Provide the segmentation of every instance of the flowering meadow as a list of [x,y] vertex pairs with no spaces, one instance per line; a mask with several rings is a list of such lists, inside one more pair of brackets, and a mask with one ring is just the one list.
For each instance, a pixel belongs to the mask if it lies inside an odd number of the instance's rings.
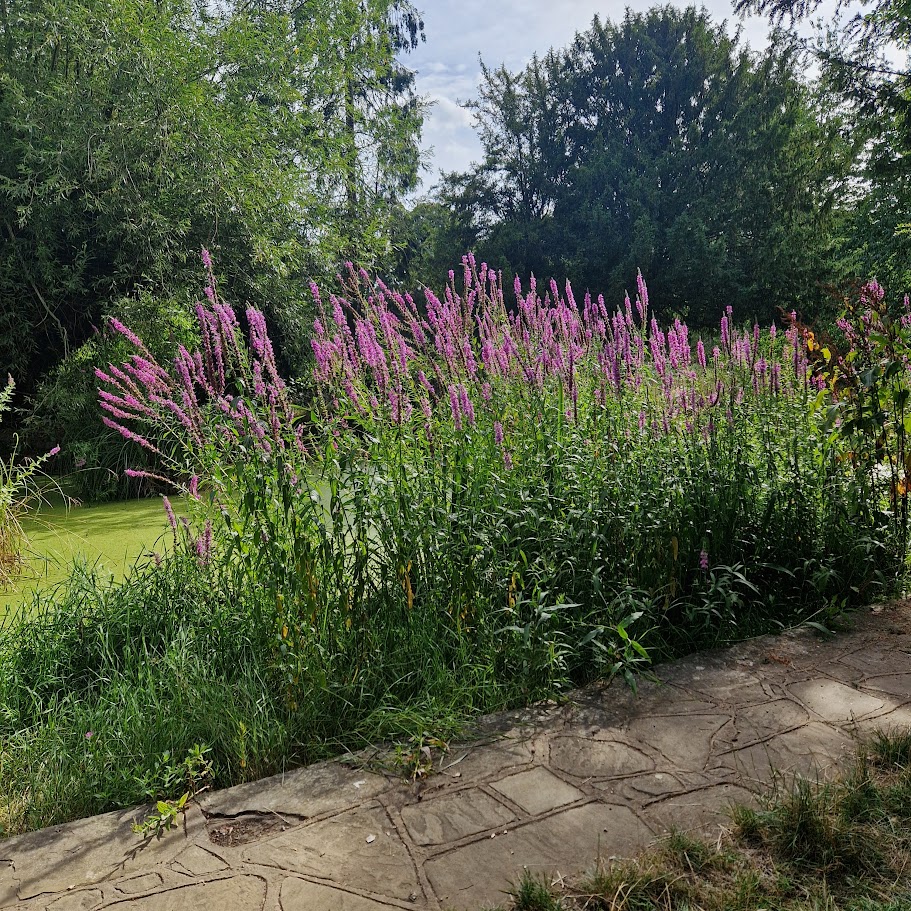
[[[888,402],[870,436],[862,391],[898,381],[876,352],[833,353],[788,314],[783,325],[746,325],[720,300],[718,332],[697,338],[680,319],[664,327],[653,317],[644,279],[620,306],[533,279],[506,292],[497,273],[468,257],[442,294],[402,295],[351,266],[338,296],[314,287],[313,380],[293,391],[280,377],[265,320],[254,308],[240,315],[220,299],[209,259],[206,298],[197,307],[199,346],[162,365],[124,324],[111,324],[135,349],[128,362],[97,367],[106,424],[149,451],[158,466],[146,479],[188,494],[195,518],[178,522],[165,498],[175,545],[113,588],[84,573],[32,609],[32,617],[6,630],[0,650],[0,726],[10,759],[0,768],[0,824],[18,830],[165,794],[186,757],[204,751],[215,784],[231,784],[381,738],[446,737],[471,714],[537,699],[599,676],[624,675],[631,684],[649,661],[806,621],[824,626],[843,608],[883,592],[902,567],[904,468],[876,453],[876,442],[897,426]],[[868,460],[861,453],[858,434],[873,441]]]

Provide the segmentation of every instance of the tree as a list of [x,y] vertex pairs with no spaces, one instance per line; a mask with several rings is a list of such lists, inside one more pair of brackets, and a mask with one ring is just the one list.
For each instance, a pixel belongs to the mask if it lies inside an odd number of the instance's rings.
[[[909,228],[911,205],[911,70],[907,67],[911,45],[911,7],[902,0],[867,0],[851,7],[840,0],[835,12],[849,14],[826,25],[817,24],[812,39],[800,41],[821,65],[824,87],[833,104],[839,105],[856,153],[852,183],[840,203],[839,251],[842,277],[861,282],[875,274],[890,287],[911,289],[911,234]],[[822,0],[738,0],[736,10],[767,15],[774,24],[793,27],[819,10]]]
[[420,158],[417,142],[426,105],[416,93],[414,73],[401,63],[398,57],[414,49],[424,37],[424,24],[416,8],[406,0],[321,0],[320,5],[292,3],[289,12],[296,32],[304,42],[316,32],[323,36],[314,60],[319,64],[319,83],[310,72],[302,74],[301,86],[320,85],[320,91],[307,94],[307,106],[321,110],[321,137],[329,156],[318,174],[323,217],[340,246],[329,258],[334,267],[340,257],[354,259],[368,268],[389,257],[393,213],[397,211],[402,197],[417,186]]
[[834,124],[820,124],[811,91],[800,81],[797,48],[781,41],[762,59],[751,55],[703,12],[660,7],[643,14],[628,13],[618,25],[597,20],[566,49],[535,60],[520,74],[487,70],[475,111],[485,155],[476,175],[453,178],[452,184],[468,187],[473,178],[484,190],[455,204],[480,206],[478,256],[519,271],[570,278],[576,286],[617,296],[632,284],[638,267],[648,276],[654,299],[698,322],[714,321],[720,308],[731,303],[743,314],[772,318],[775,305],[813,297],[826,271],[827,217],[843,177],[845,150]]
[[[354,248],[372,257],[387,244],[388,227],[382,215],[415,180],[421,109],[408,74],[394,60],[412,7],[395,0],[351,2],[265,0],[214,6],[187,0],[4,0],[0,10],[0,235],[0,363],[33,389],[36,378],[90,337],[104,315],[140,293],[191,303],[202,278],[198,259],[200,246],[212,248],[226,297],[267,309],[291,362],[303,355],[309,311],[304,306],[306,278],[330,275]],[[356,106],[354,152],[344,99],[353,94]],[[347,188],[356,210],[339,212],[339,194]]]
[[[29,440],[37,450],[48,440],[66,443],[57,464],[64,469],[82,462],[122,469],[121,441],[102,426],[94,404],[93,360],[111,353],[111,343],[99,332],[105,316],[141,314],[150,344],[161,358],[184,337],[185,317],[203,290],[202,247],[213,253],[221,294],[237,306],[252,304],[267,312],[285,373],[306,370],[313,314],[307,281],[330,279],[349,256],[373,267],[390,246],[390,214],[416,179],[422,107],[413,90],[413,76],[396,62],[396,54],[418,38],[420,19],[402,0],[234,0],[218,5],[178,0],[0,0],[0,318],[0,370],[13,373],[30,396]],[[111,471],[100,471],[83,493],[112,495],[124,490]]]

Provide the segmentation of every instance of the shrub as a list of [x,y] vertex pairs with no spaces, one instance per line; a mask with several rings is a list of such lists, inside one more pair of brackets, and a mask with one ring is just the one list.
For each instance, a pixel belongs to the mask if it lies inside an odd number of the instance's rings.
[[864,285],[856,302],[849,301],[845,313],[836,323],[844,339],[839,345],[826,337],[819,338],[803,327],[804,342],[816,361],[816,369],[824,387],[815,404],[825,416],[822,430],[843,443],[841,458],[850,464],[858,488],[854,496],[863,501],[880,504],[887,508],[900,539],[900,551],[904,556],[908,545],[909,497],[911,490],[911,347],[911,300],[905,295],[902,310],[897,314],[890,312],[884,288],[875,280]]

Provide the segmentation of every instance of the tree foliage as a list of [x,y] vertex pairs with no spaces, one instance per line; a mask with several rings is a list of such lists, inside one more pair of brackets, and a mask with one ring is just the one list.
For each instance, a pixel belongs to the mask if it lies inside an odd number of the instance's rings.
[[446,239],[460,232],[481,256],[512,271],[571,278],[575,285],[615,295],[633,283],[637,267],[649,276],[655,299],[701,323],[713,320],[721,304],[734,304],[740,312],[772,317],[775,305],[813,297],[825,273],[828,214],[847,171],[848,151],[833,123],[827,123],[799,74],[799,51],[791,42],[776,42],[763,58],[751,54],[703,11],[658,7],[644,14],[627,13],[620,23],[595,21],[569,48],[534,59],[522,73],[485,68],[480,95],[473,105],[485,157],[472,173],[446,176],[436,201],[450,216]]
[[395,53],[419,38],[423,28],[411,5],[395,0],[310,0],[305,4],[274,0],[214,5],[188,0],[3,0],[0,8],[0,364],[32,387],[36,378],[88,339],[103,316],[141,293],[170,299],[200,285],[199,248],[212,248],[227,296],[267,307],[291,358],[302,349],[304,334],[303,278],[325,276],[355,248],[368,263],[388,249],[388,216],[399,197],[416,183],[417,145],[422,110],[409,72],[396,63]]
[[[840,268],[843,275],[861,282],[875,273],[892,288],[911,288],[911,234],[909,228],[911,205],[911,33],[911,6],[904,0],[870,0],[850,5],[840,0],[835,9],[841,15],[830,23],[816,25],[812,37],[802,41],[821,66],[824,88],[831,99],[841,107],[857,153],[852,188],[841,207],[839,236]],[[737,0],[736,9],[766,15],[774,23],[794,27],[820,10],[821,0]]]

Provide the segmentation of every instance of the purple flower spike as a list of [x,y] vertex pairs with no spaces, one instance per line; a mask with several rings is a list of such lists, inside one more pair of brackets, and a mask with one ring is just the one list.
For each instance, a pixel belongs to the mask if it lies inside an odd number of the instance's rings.
[[146,347],[139,337],[121,322],[115,318],[111,317],[108,321],[109,325],[119,334],[128,340],[134,346],[150,357]]
[[460,431],[462,428],[461,414],[458,390],[455,386],[450,385],[449,392],[450,403],[452,415],[456,430]]
[[165,509],[169,524],[171,526],[172,530],[176,532],[177,528],[177,521],[171,504],[168,497],[163,497],[163,504]]

